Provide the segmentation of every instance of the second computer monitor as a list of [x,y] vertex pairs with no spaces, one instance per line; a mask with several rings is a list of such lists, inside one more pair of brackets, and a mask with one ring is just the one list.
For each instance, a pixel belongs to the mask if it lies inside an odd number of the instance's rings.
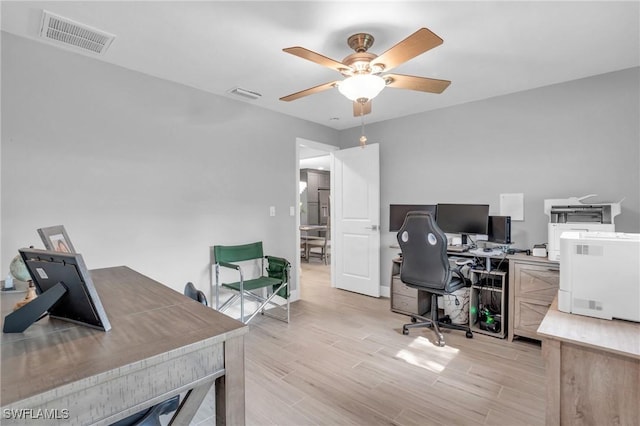
[[502,244],[511,244],[511,220],[510,216],[489,216],[489,227],[488,238],[490,242]]
[[426,211],[431,213],[434,217],[436,216],[437,206],[436,205],[394,204],[390,204],[390,209],[389,232],[395,232],[399,231],[403,224],[407,213],[411,211]]
[[437,224],[445,233],[458,234],[488,234],[489,204],[438,204],[437,209]]

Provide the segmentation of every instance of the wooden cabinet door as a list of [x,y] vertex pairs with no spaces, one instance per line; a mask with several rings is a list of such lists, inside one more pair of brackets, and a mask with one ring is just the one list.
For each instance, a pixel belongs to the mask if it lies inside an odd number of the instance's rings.
[[513,313],[514,319],[513,318],[515,334],[537,339],[537,330],[546,314],[551,302],[542,301],[540,300],[516,297],[515,300],[515,308]]
[[327,172],[322,172],[319,177],[318,186],[319,189],[329,189],[330,187],[330,174]]
[[307,173],[307,202],[318,202],[318,186],[319,176],[316,172],[309,170]]
[[551,266],[543,265],[534,265],[522,263],[516,263],[514,269],[515,275],[514,279],[515,289],[514,297],[521,297],[532,298],[550,302],[557,296],[559,285],[559,270],[555,265]]
[[559,270],[557,264],[547,264],[543,263],[535,264],[510,260],[510,284],[511,290],[510,294],[509,339],[512,340],[514,336],[523,336],[539,340],[537,330],[551,303],[557,295],[559,284]]

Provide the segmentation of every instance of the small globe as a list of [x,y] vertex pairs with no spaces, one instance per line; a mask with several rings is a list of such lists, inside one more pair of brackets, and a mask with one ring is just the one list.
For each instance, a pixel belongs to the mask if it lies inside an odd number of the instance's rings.
[[10,262],[10,272],[12,276],[16,279],[20,281],[27,282],[31,280],[31,277],[29,273],[23,260],[19,254]]

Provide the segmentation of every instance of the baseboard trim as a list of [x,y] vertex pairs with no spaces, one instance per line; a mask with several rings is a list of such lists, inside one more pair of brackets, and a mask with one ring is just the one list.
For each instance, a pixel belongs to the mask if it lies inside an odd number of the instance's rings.
[[390,287],[388,286],[381,286],[380,289],[380,293],[381,297],[390,298]]

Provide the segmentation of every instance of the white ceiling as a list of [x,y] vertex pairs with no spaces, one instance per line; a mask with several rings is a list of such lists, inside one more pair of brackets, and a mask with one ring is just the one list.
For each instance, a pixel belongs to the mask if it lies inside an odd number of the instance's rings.
[[316,150],[312,148],[300,146],[299,151],[299,169],[307,169],[330,170],[331,167],[330,162],[330,156],[327,152]]
[[334,89],[288,103],[279,101],[280,97],[320,84],[340,79],[340,75],[334,71],[283,52],[283,48],[299,45],[339,61],[352,52],[346,43],[347,36],[357,32],[369,32],[377,39],[370,51],[380,54],[421,27],[427,27],[445,40],[442,45],[396,68],[393,72],[451,80],[451,86],[441,95],[387,88],[373,102],[373,112],[365,118],[370,123],[632,67],[640,65],[639,2],[521,1],[378,2],[374,1],[337,2],[285,1],[229,2],[211,1],[181,2],[152,1],[130,2],[16,2],[2,1],[2,31],[37,40],[42,9],[117,35],[116,39],[104,56],[93,56],[99,60],[224,96],[229,89],[237,86],[263,94],[259,100],[245,102],[338,129],[359,126],[360,119],[352,117],[352,104]]

